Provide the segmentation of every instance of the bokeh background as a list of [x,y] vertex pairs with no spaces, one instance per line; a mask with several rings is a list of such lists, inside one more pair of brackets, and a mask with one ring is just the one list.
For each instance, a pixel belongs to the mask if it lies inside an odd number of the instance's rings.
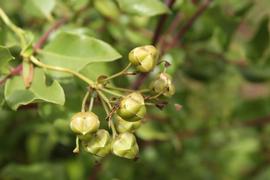
[[[1,86],[0,133],[0,179],[7,180],[60,180],[113,179],[130,180],[134,179],[177,180],[181,179],[188,180],[232,180],[243,179],[266,180],[270,179],[270,54],[269,38],[270,26],[269,20],[270,12],[270,0],[213,0],[195,19],[191,19],[206,2],[202,0],[176,0],[163,24],[158,47],[164,51],[161,59],[172,63],[167,72],[173,76],[176,89],[176,94],[168,100],[169,104],[162,110],[150,108],[144,124],[138,131],[137,135],[140,146],[140,155],[138,160],[134,161],[113,156],[109,156],[103,159],[99,159],[87,153],[83,152],[78,155],[72,153],[75,143],[75,137],[69,129],[69,119],[74,113],[79,111],[85,88],[77,79],[68,79],[60,80],[67,96],[65,105],[61,106],[44,103],[33,104],[21,107],[16,111],[12,111],[3,100],[3,85]],[[129,13],[119,8],[116,1],[108,0],[56,0],[52,14],[55,19],[81,11],[71,21],[66,23],[61,29],[83,33],[103,40],[109,43],[123,55],[123,59],[109,64],[101,64],[93,70],[89,68],[84,71],[94,77],[103,73],[107,74],[117,71],[126,64],[128,52],[134,47],[152,43],[155,30],[160,19],[161,15],[147,16],[140,14]],[[0,7],[4,9],[13,21],[22,28],[32,31],[37,39],[47,30],[51,23],[36,9],[31,0],[0,0]],[[15,42],[10,33],[0,23],[0,44]],[[116,79],[115,84],[124,87],[129,87],[135,81],[134,77]],[[141,87],[146,86],[159,70],[158,67],[149,77]],[[100,116],[104,116],[102,109],[97,103],[95,110]],[[180,111],[176,111],[175,104],[183,106]],[[180,37],[176,35],[185,27],[187,32],[181,32]],[[39,1],[48,5],[52,0]],[[177,36],[175,45],[171,46]],[[192,24],[188,25],[191,20]]]

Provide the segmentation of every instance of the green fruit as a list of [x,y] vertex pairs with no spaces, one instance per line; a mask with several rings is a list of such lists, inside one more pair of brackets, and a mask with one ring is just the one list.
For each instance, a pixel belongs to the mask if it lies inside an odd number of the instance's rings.
[[100,125],[100,122],[98,116],[92,112],[80,112],[78,113],[77,113],[71,118],[70,127],[72,131],[76,133],[81,135],[85,135],[91,133],[93,133],[97,131]]
[[125,120],[118,116],[116,116],[115,121],[116,130],[120,133],[129,132],[133,132],[138,129],[141,125],[142,121],[141,123],[141,120],[136,121],[134,122],[130,122]]
[[160,93],[164,95],[164,96],[168,96],[168,97],[173,95],[175,92],[175,88],[172,82],[170,75],[169,75],[166,73],[160,73],[156,80],[151,84],[151,87],[152,91],[158,94]]
[[[124,97],[120,102],[119,108],[117,112],[118,115],[124,119],[129,119],[134,117],[137,116],[138,112],[143,111],[140,109],[144,108],[144,100],[143,96],[139,93],[138,92],[134,92]],[[143,117],[143,118],[144,113],[143,115],[142,113],[138,115]]]
[[129,122],[134,122],[140,120],[142,120],[144,117],[146,113],[146,107],[144,106],[142,106],[138,112],[133,116],[130,118],[126,118],[125,120]]
[[137,142],[136,143],[136,138],[132,133],[126,132],[125,133],[119,134],[113,142],[112,147],[112,152],[116,155],[120,157],[123,157],[129,159],[134,159],[138,153],[139,152],[139,148]]
[[86,151],[98,156],[103,157],[110,153],[111,147],[111,138],[109,132],[103,129],[101,129],[97,131],[88,142],[85,143],[85,147]]
[[152,70],[155,66],[157,62],[158,56],[158,52],[156,48],[154,46],[150,45],[145,45],[147,46],[143,46],[135,48],[129,53],[129,60],[132,64],[136,66],[137,70],[141,72],[148,72]]

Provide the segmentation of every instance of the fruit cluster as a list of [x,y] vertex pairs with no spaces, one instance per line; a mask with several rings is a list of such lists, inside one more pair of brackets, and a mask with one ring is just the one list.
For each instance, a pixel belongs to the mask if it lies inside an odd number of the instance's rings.
[[[155,100],[161,96],[171,97],[174,94],[175,90],[171,77],[164,71],[158,75],[156,79],[152,82],[149,89],[152,94],[151,96],[143,95],[140,90],[136,91],[128,90],[129,93],[119,97],[113,97],[117,100],[112,103],[105,96],[102,92],[97,89],[97,94],[100,94],[99,98],[102,102],[105,98],[104,109],[107,111],[109,126],[112,130],[112,136],[106,129],[100,129],[100,121],[98,116],[93,112],[91,107],[88,112],[80,112],[75,114],[71,119],[70,126],[72,131],[77,134],[77,146],[74,151],[78,153],[80,144],[87,152],[100,157],[104,157],[111,152],[116,155],[124,158],[133,159],[137,156],[139,149],[134,133],[141,125],[146,112],[146,100]],[[146,45],[147,46],[138,47],[132,50],[129,54],[129,62],[140,72],[150,72],[157,65],[158,57],[158,51],[154,46]],[[109,89],[104,92],[111,92]],[[101,85],[106,87],[106,84]]]

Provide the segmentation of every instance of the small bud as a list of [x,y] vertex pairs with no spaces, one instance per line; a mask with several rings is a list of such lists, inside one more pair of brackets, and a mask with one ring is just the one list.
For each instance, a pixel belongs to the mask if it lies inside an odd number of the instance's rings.
[[115,120],[115,124],[116,128],[119,133],[129,132],[133,132],[138,129],[141,125],[142,121],[141,123],[141,120],[139,120],[134,122],[130,122],[123,119],[119,116],[116,116]]
[[175,88],[173,84],[172,83],[171,77],[166,73],[160,73],[160,74],[156,80],[151,84],[151,88],[154,92],[158,94],[161,93],[165,96],[169,96],[168,97],[172,96],[175,92]]
[[155,66],[157,62],[158,56],[158,52],[156,48],[154,46],[150,45],[145,45],[147,46],[143,46],[135,48],[129,53],[129,60],[132,64],[136,66],[137,69],[141,72],[148,72],[152,70]]
[[97,131],[100,125],[100,122],[98,118],[94,113],[90,112],[80,112],[78,113],[77,113],[71,118],[70,127],[73,132],[83,135],[85,135],[89,133],[93,133]]
[[111,138],[109,132],[103,129],[101,129],[97,131],[87,143],[85,143],[85,147],[86,151],[98,156],[103,157],[107,155],[110,152],[111,148]]
[[[120,101],[120,105],[118,110],[117,112],[119,116],[126,120],[134,117],[139,116],[140,119],[143,118],[144,114],[145,114],[145,110],[142,109],[145,108],[144,102],[144,98],[143,97],[140,93],[136,92],[134,92],[126,96]],[[138,119],[134,120],[137,121]]]
[[136,137],[131,133],[127,132],[125,133],[119,134],[113,142],[112,147],[112,152],[116,155],[120,157],[122,157],[130,159],[134,159],[139,151],[139,149],[138,145],[136,141]]

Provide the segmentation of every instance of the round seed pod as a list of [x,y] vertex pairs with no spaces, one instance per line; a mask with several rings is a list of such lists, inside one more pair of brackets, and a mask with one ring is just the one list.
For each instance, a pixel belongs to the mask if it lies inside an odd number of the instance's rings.
[[156,80],[155,79],[151,85],[151,87],[152,91],[158,94],[161,93],[165,96],[169,96],[168,97],[172,96],[175,92],[175,88],[172,82],[171,77],[171,76],[166,73],[162,72],[164,73],[160,73]]
[[98,129],[100,125],[100,122],[98,116],[92,112],[80,112],[78,113],[77,113],[71,118],[70,127],[72,131],[80,135],[84,135],[96,132]]
[[125,120],[129,122],[134,122],[135,121],[142,120],[144,117],[146,113],[146,109],[145,105],[140,108],[140,109],[135,115],[130,118],[126,118]]
[[[144,116],[145,112],[144,97],[140,93],[136,92],[133,92],[123,98],[120,102],[119,108],[117,112],[118,115],[122,118],[126,120],[138,116],[140,120]],[[139,119],[135,119],[132,121],[136,121]]]
[[141,123],[141,120],[136,121],[132,122],[127,121],[123,119],[119,116],[116,116],[115,121],[116,130],[120,133],[129,132],[133,132],[137,130],[141,125],[142,121]]
[[97,131],[88,142],[84,143],[84,144],[86,151],[91,153],[97,156],[104,157],[108,154],[110,153],[111,147],[111,138],[109,132],[103,129],[101,129]]
[[134,159],[138,153],[139,152],[139,148],[137,142],[136,143],[136,138],[132,133],[126,132],[125,133],[119,134],[113,142],[112,147],[112,151],[116,156],[123,157],[129,159]]
[[154,46],[150,45],[144,45],[146,46],[142,46],[134,48],[129,54],[129,60],[135,67],[136,65],[137,70],[141,72],[148,72],[152,70],[156,65],[158,57],[158,52],[156,48]]

